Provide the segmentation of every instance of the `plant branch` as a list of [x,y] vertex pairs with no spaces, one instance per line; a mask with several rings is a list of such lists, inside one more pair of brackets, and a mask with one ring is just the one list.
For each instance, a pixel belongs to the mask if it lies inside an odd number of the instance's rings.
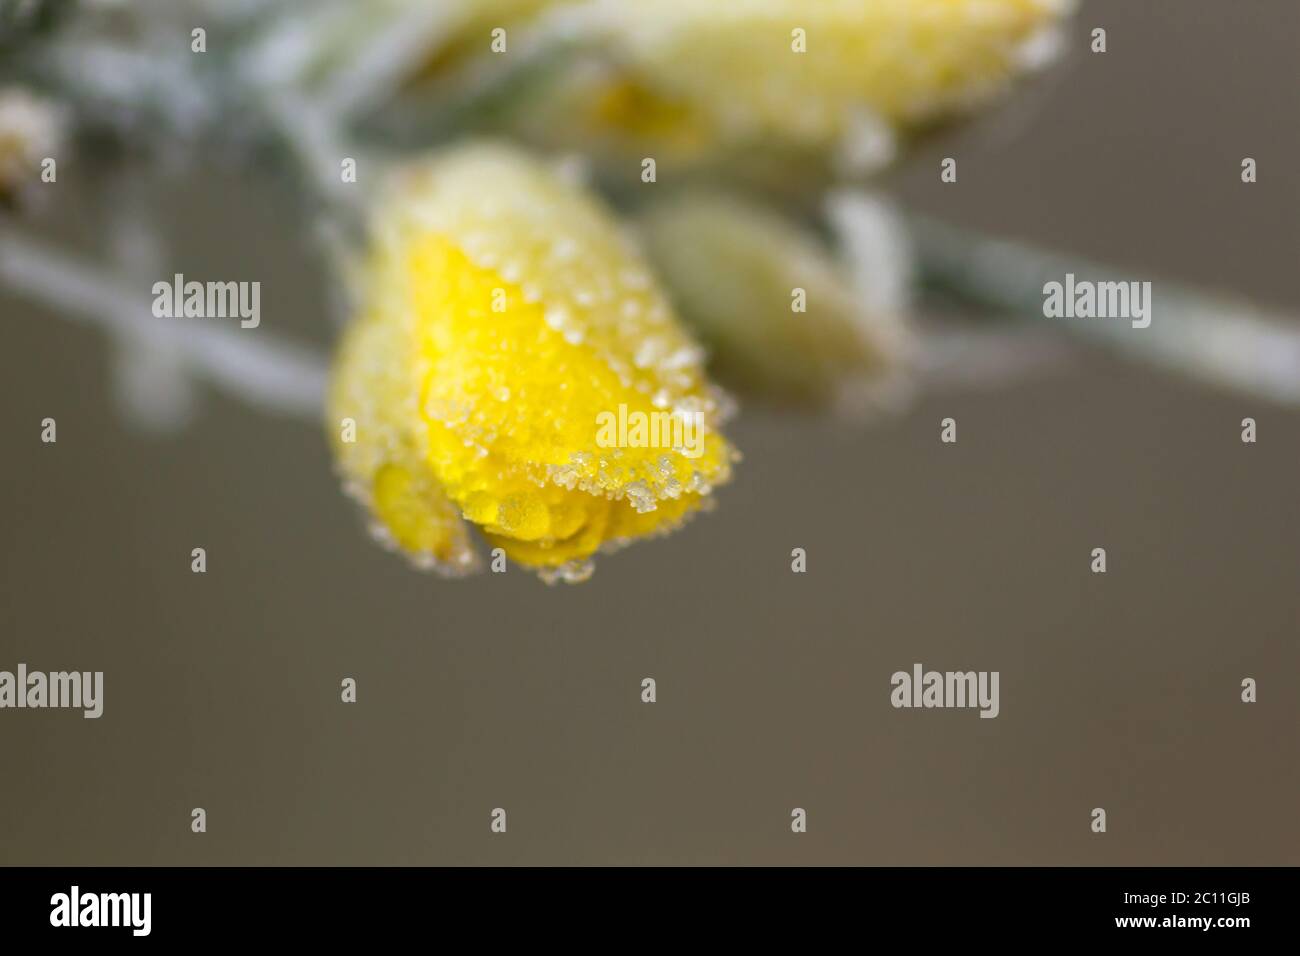
[[1126,357],[1165,367],[1193,378],[1287,405],[1300,404],[1300,322],[1244,301],[1215,297],[1171,282],[1153,282],[1155,305],[1150,327],[1135,330],[1128,322],[1110,319],[1043,319],[1043,285],[1073,272],[1077,280],[1114,281],[1132,272],[1037,248],[1029,244],[978,236],[924,217],[911,217],[909,225],[917,253],[923,284],[1002,313],[1037,320],[1098,341]]
[[95,323],[129,339],[145,337],[164,345],[198,376],[260,410],[296,417],[319,418],[322,412],[327,375],[325,358],[311,349],[278,339],[258,329],[236,329],[203,323],[211,320],[160,319],[153,316],[150,300],[113,274],[7,231],[0,231],[0,279],[11,289],[71,317]]

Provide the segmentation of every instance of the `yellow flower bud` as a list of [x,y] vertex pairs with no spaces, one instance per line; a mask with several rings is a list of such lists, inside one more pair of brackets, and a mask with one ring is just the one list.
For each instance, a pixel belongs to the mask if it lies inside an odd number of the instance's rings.
[[723,404],[703,374],[701,349],[679,326],[637,249],[597,202],[536,161],[500,146],[469,146],[397,172],[377,205],[363,311],[340,348],[332,397],[332,418],[356,421],[355,442],[336,437],[335,450],[347,485],[368,505],[387,538],[440,569],[466,569],[474,562],[462,518],[480,527],[491,545],[551,580],[584,578],[594,552],[672,529],[707,502],[713,486],[728,480],[734,453],[720,433]]
[[[769,209],[725,194],[691,193],[651,205],[641,222],[648,252],[685,319],[711,350],[711,369],[724,384],[746,394],[818,405],[850,402],[870,393],[871,386],[893,384],[907,350],[902,308],[892,287],[906,283],[906,276],[862,277],[818,237]],[[898,241],[881,228],[872,240],[885,246]],[[904,270],[895,258],[874,250],[894,272]],[[863,289],[864,278],[873,278],[886,289]]]

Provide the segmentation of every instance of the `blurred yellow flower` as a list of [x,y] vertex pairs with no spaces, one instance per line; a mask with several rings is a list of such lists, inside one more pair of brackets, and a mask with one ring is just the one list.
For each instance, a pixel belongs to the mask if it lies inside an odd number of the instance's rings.
[[[784,141],[806,147],[840,146],[847,155],[865,150],[888,153],[893,134],[967,109],[1002,89],[1016,72],[1049,57],[1060,18],[1073,0],[727,0],[656,0],[652,3],[594,0],[568,11],[570,20],[599,43],[621,71],[591,98],[584,112],[597,136],[602,128],[627,130],[649,141],[661,137],[668,147],[700,140],[699,129],[709,128],[716,143]],[[661,136],[666,121],[672,120],[670,135]]]
[[[682,331],[636,248],[596,201],[535,160],[503,147],[475,144],[397,172],[377,206],[364,309],[339,350],[331,402],[338,462],[349,488],[368,505],[385,537],[423,562],[450,571],[468,570],[476,563],[462,518],[480,527],[491,545],[550,580],[584,578],[594,552],[672,529],[707,502],[713,486],[729,479],[734,453],[720,433],[723,405],[703,374],[701,349]],[[605,429],[611,419],[671,423],[676,429]],[[355,441],[347,441],[346,421],[355,422]]]

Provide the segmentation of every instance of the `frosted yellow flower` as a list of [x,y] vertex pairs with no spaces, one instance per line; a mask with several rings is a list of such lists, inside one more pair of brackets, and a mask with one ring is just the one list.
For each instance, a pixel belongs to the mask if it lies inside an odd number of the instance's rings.
[[[363,310],[340,348],[331,400],[337,458],[348,488],[367,504],[384,536],[423,563],[455,572],[476,564],[464,519],[480,527],[490,544],[551,580],[584,578],[594,552],[672,529],[707,502],[713,486],[728,480],[734,453],[719,431],[723,406],[702,371],[702,351],[679,326],[640,254],[599,203],[540,163],[503,147],[480,145],[461,148],[396,173],[378,205]],[[679,425],[650,431],[606,427],[612,419]],[[355,441],[347,441],[346,420],[355,421]]]
[[652,3],[599,0],[580,9],[588,30],[607,34],[610,53],[628,73],[600,102],[596,114],[615,127],[635,128],[645,102],[658,103],[657,114],[687,116],[691,127],[707,121],[721,141],[783,140],[812,147],[851,143],[922,124],[968,108],[1003,88],[1014,74],[1046,57],[1061,14],[1072,5],[1068,0],[732,0],[656,0]]

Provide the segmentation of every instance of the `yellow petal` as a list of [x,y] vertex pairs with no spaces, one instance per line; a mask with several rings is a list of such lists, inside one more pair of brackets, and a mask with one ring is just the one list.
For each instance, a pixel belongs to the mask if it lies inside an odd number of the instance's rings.
[[372,512],[374,532],[381,542],[407,554],[415,564],[453,575],[477,569],[478,562],[459,508],[446,497],[423,463],[423,453],[401,409],[411,406],[406,380],[411,370],[411,355],[402,349],[400,339],[389,334],[385,322],[355,321],[346,332],[337,357],[330,396],[332,444],[345,489]]

